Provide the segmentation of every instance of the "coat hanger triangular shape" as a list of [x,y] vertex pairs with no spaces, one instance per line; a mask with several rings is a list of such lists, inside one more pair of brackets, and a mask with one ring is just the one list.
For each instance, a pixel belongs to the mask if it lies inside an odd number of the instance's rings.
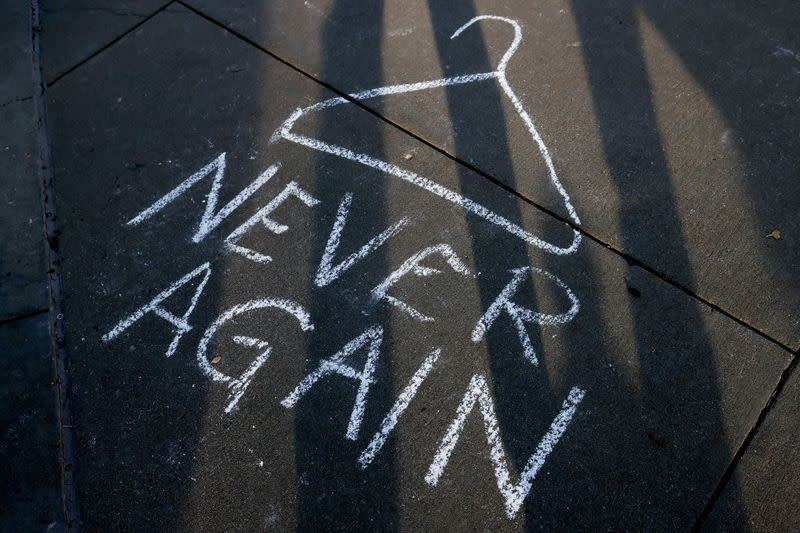
[[509,18],[492,15],[480,15],[469,20],[451,35],[453,40],[478,21],[487,20],[501,21],[512,26],[514,30],[514,39],[494,71],[468,74],[426,81],[380,87],[349,94],[348,97],[332,97],[303,108],[297,108],[272,135],[271,142],[276,142],[282,139],[373,168],[407,181],[459,206],[467,211],[501,227],[530,245],[556,255],[569,255],[576,251],[580,244],[582,235],[578,229],[574,228],[572,242],[567,246],[561,246],[546,241],[532,234],[517,224],[497,214],[480,204],[430,179],[397,165],[345,147],[293,132],[292,127],[304,115],[325,109],[382,96],[408,93],[442,87],[496,80],[529,132],[547,167],[550,181],[562,200],[570,221],[575,225],[580,225],[580,220],[568,194],[557,174],[548,149],[531,118],[507,80],[505,72],[509,61],[518,48],[522,40],[522,31],[518,21]]

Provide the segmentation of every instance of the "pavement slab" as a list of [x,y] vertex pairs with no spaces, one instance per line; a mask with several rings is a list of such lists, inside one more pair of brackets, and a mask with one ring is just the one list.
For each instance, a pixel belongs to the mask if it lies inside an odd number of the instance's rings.
[[[800,347],[800,228],[795,199],[800,196],[800,114],[798,83],[800,72],[800,12],[791,0],[770,1],[769,8],[736,0],[712,3],[649,0],[607,1],[562,0],[541,5],[519,0],[498,3],[492,0],[452,3],[415,0],[401,4],[327,0],[275,2],[187,0],[191,6],[342,92],[348,93],[380,87],[494,71],[513,42],[514,30],[508,21],[483,20],[451,38],[456,30],[476,16],[495,15],[519,22],[522,40],[507,63],[506,80],[541,132],[584,229],[605,243],[629,255],[793,349]],[[493,80],[409,93],[403,98],[365,100],[362,104],[564,218],[571,218],[560,195],[547,185],[548,170],[504,89]]]
[[691,528],[790,361],[788,351],[589,239],[579,240],[570,226],[362,108],[330,98],[335,94],[192,11],[170,6],[49,90],[58,198],[63,223],[62,252],[79,453],[81,504],[86,529],[286,530],[291,529],[670,529]]
[[800,519],[794,511],[800,502],[797,484],[800,477],[800,453],[797,449],[796,438],[800,429],[796,408],[800,399],[800,375],[795,371],[791,375],[764,421],[722,492],[703,529],[707,531],[725,531],[747,529],[754,532],[781,531],[797,531],[800,527]]
[[25,98],[30,98],[32,89],[30,45],[31,41],[30,30],[30,9],[27,3],[13,0],[3,0],[0,4],[0,32],[4,37],[0,45],[0,68],[4,74],[0,82],[0,105]]
[[0,325],[0,421],[0,483],[3,505],[0,511],[0,529],[7,531],[62,531],[63,527],[59,478],[57,425],[55,416],[47,313]]
[[2,155],[3,165],[0,175],[0,197],[2,204],[0,211],[0,226],[3,236],[0,240],[0,322],[19,316],[37,312],[47,308],[47,283],[45,275],[43,232],[41,226],[41,199],[36,171],[37,156],[32,115],[32,102],[28,100],[6,104],[0,108],[0,151]]

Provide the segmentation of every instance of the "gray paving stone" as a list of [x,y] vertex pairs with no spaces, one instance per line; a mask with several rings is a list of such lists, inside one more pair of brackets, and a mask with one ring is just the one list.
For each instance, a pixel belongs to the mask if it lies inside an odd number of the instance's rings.
[[26,314],[47,307],[46,288],[44,277],[39,185],[35,175],[35,152],[31,95],[30,20],[28,3],[7,1],[0,4],[0,32],[4,37],[0,43],[0,69],[4,74],[0,80],[0,152],[3,164],[0,173],[0,267],[0,321],[22,314]]
[[[500,225],[465,211],[466,201],[450,202],[441,187],[473,199],[529,234],[567,248],[573,233],[562,223],[359,108],[344,105],[302,115],[291,131],[342,147],[361,164],[271,136],[295,110],[332,96],[318,85],[200,17],[177,8],[168,9],[54,87],[50,93],[59,199],[64,222],[63,249],[81,471],[82,508],[87,529],[456,529],[686,529],[692,525],[790,359],[783,349],[586,239],[573,254],[557,255],[525,242]],[[472,412],[436,487],[424,479],[474,375],[484,375],[496,416],[504,457],[514,484],[549,429],[574,387],[586,391],[563,434],[544,462],[520,511],[506,516],[479,408]],[[485,336],[472,341],[476,323],[521,267],[536,267],[557,276],[579,299],[580,311],[563,325],[525,327],[539,364],[526,360],[515,323],[503,312]],[[356,392],[355,382],[345,377],[325,377],[290,409],[280,404],[307,374],[371,326],[383,328],[383,338],[356,440],[345,438]],[[208,204],[209,176],[135,226],[127,222],[224,152],[226,167],[214,213],[273,164],[282,164],[276,174],[196,244],[191,239]],[[330,233],[347,192],[353,195],[334,266],[389,226],[406,217],[409,225],[328,284],[314,282]],[[442,354],[374,461],[362,470],[357,461],[405,385],[436,346]],[[289,229],[275,233],[257,223],[237,243],[273,260],[262,264],[227,248],[224,240],[292,181],[320,203],[312,207],[291,196],[270,216]],[[422,321],[396,303],[371,298],[381,281],[420,249],[446,243],[472,274],[463,276],[435,254],[388,291],[434,320]],[[572,307],[566,292],[550,278],[525,275],[513,301],[539,313],[560,314]],[[205,261],[212,273],[200,290],[203,269],[163,300],[161,316],[182,316],[199,293],[185,333],[167,358],[177,325],[149,312],[126,327],[125,319]],[[305,309],[315,329],[303,331],[286,311],[254,309],[222,325],[218,334],[208,328],[228,310],[253,299],[288,299]],[[230,413],[230,379],[251,366],[258,342],[235,335],[264,340],[274,349]],[[365,348],[346,360],[357,369],[365,365]],[[391,163],[390,174],[369,167],[379,159]]]
[[43,235],[41,224],[41,202],[38,181],[36,177],[36,151],[34,137],[31,101],[21,101],[0,107],[0,151],[3,163],[0,173],[0,200],[2,204],[0,211],[0,225],[2,236],[0,240],[0,321],[47,308],[47,284],[45,276]]
[[0,32],[3,36],[0,46],[0,70],[4,73],[0,81],[0,105],[22,98],[31,96],[30,27],[29,7],[27,3],[13,0],[4,0],[0,5]]
[[800,396],[800,376],[795,370],[787,382],[779,398],[768,414],[751,444],[738,464],[733,476],[726,486],[703,529],[707,531],[797,531],[800,527],[800,518],[795,511],[800,503],[797,484],[800,474],[800,453],[797,449],[796,440],[800,427],[796,412]]
[[[791,0],[770,1],[769,7],[733,0],[721,2],[602,1],[566,0],[544,4],[517,0],[501,3],[491,0],[458,3],[413,1],[401,3],[322,0],[275,2],[189,0],[190,4],[344,92],[493,70],[512,41],[513,29],[501,21],[486,21],[451,40],[454,31],[473,17],[490,13],[520,21],[523,40],[508,64],[507,79],[539,128],[585,229],[793,348],[800,347],[800,228],[795,199],[800,197],[800,114],[798,83],[800,72],[800,12]],[[564,217],[563,202],[547,181],[547,170],[510,102],[495,82],[484,82],[374,101],[365,104]],[[766,237],[777,229],[782,233],[780,241]]]
[[47,314],[36,316],[0,325],[0,484],[3,504],[0,508],[0,529],[7,531],[60,531],[62,527],[58,456],[58,437],[55,415]]

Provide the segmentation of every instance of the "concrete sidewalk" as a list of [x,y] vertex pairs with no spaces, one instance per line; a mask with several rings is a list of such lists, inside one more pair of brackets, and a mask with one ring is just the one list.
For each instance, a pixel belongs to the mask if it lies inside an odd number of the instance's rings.
[[[370,3],[335,1],[217,3],[192,1],[43,5],[42,37],[56,197],[77,456],[60,458],[49,348],[47,280],[30,90],[27,12],[7,3],[9,76],[1,85],[5,164],[0,336],[4,350],[3,475],[10,505],[2,515],[3,529],[172,530],[685,530],[792,531],[799,527],[795,406],[800,390],[794,368],[800,341],[800,175],[799,9],[776,0],[766,10],[731,0],[715,7],[686,2],[458,2]],[[64,518],[59,467],[77,477],[81,515]]]

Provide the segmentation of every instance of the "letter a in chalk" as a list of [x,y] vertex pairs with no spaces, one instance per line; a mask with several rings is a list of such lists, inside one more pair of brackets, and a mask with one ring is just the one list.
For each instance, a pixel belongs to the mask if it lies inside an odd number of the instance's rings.
[[[193,311],[211,274],[210,264],[206,262],[174,283],[157,295],[154,299],[118,324],[109,332],[103,336],[102,340],[106,342],[113,339],[148,313],[152,313],[173,325],[175,329],[175,334],[166,352],[166,358],[174,354],[183,335],[192,329],[188,322],[189,317]],[[164,301],[186,284],[202,273],[205,274],[196,289],[189,306],[180,318],[161,306]]]
[[[292,392],[280,403],[287,408],[291,408],[320,380],[332,374],[336,374],[359,381],[359,386],[357,396],[347,429],[346,436],[349,440],[356,440],[363,417],[366,401],[379,352],[383,336],[383,328],[379,326],[374,326],[346,344],[341,350],[328,359],[322,361],[318,369],[304,378]],[[348,357],[369,343],[368,356],[365,365],[360,372],[342,361]]]
[[340,244],[342,232],[346,223],[353,194],[348,191],[344,196],[339,206],[336,219],[330,233],[315,279],[316,287],[323,287],[333,282],[356,263],[381,246],[390,238],[401,231],[409,222],[408,218],[404,217],[365,244],[356,252],[350,255],[334,267],[332,263],[337,250]]
[[530,491],[533,481],[549,455],[565,432],[577,409],[578,404],[584,399],[585,391],[577,387],[572,388],[560,411],[522,470],[518,483],[512,483],[499,430],[498,422],[488,386],[484,377],[476,373],[471,381],[461,403],[457,409],[456,417],[449,427],[437,451],[424,479],[430,486],[436,486],[463,431],[466,419],[478,402],[482,416],[498,488],[504,499],[506,513],[509,518],[513,518],[521,507],[524,500]]
[[198,227],[192,238],[192,242],[197,243],[201,241],[238,207],[243,203],[271,178],[280,168],[279,164],[272,165],[215,214],[218,198],[226,167],[226,154],[224,152],[162,197],[146,209],[130,220],[127,224],[134,226],[150,218],[184,193],[194,185],[213,172],[214,176],[211,188],[206,197],[206,206]]
[[[471,338],[473,342],[480,342],[502,311],[506,311],[512,319],[523,347],[523,356],[533,364],[538,366],[538,360],[525,326],[525,322],[540,325],[555,325],[570,322],[579,311],[579,301],[573,292],[560,279],[549,273],[534,267],[524,267],[511,270],[514,275],[512,279],[505,287],[477,323],[472,333]],[[551,280],[564,290],[571,303],[571,307],[567,312],[556,315],[539,313],[515,304],[511,300],[522,283],[529,269]]]

